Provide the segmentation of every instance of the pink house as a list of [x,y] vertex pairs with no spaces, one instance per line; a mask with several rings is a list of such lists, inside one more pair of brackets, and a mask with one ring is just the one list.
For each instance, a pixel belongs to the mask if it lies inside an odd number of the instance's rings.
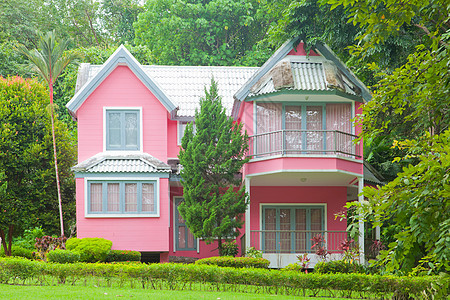
[[[213,75],[218,84],[223,103],[231,117],[242,122],[250,137],[250,162],[242,169],[242,177],[250,197],[250,204],[245,215],[245,224],[237,241],[242,253],[250,246],[262,251],[273,267],[280,267],[295,261],[298,253],[308,253],[315,261],[310,238],[319,233],[325,238],[324,246],[330,251],[336,251],[340,241],[346,238],[346,223],[334,218],[348,200],[362,200],[358,195],[364,184],[364,175],[373,183],[379,182],[364,165],[362,157],[362,145],[353,142],[360,129],[349,121],[362,110],[360,105],[372,97],[367,89],[327,46],[319,45],[307,56],[301,43],[294,49],[294,40],[285,43],[261,68],[241,67],[141,66],[123,45],[102,65],[81,64],[79,70],[75,95],[66,106],[78,125],[78,163],[73,169],[76,175],[77,237],[102,237],[113,241],[113,249],[141,250],[144,260],[165,262],[179,259],[207,257],[217,255],[216,246],[207,244],[193,236],[178,213],[177,206],[183,199],[183,189],[180,183],[178,156],[181,140],[186,124],[194,121],[194,113]],[[361,238],[360,247],[364,246]]]

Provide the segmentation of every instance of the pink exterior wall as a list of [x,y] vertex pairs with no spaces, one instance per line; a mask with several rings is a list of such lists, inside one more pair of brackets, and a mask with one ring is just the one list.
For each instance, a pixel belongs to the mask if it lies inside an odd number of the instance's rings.
[[[363,104],[359,102],[355,102],[355,116],[362,115],[362,110]],[[362,125],[360,124],[355,124],[355,134],[359,136],[362,132]],[[361,160],[364,158],[362,157],[363,151],[363,142],[361,141],[359,145],[360,152],[359,152],[361,155]]]
[[178,142],[178,122],[174,120],[170,120],[168,117],[167,121],[168,139],[167,138],[168,145],[167,143],[168,158],[177,158],[178,156],[179,151],[181,147],[177,144]]
[[246,175],[264,173],[276,171],[291,170],[341,170],[362,175],[363,170],[363,166],[361,163],[332,157],[281,157],[277,158],[257,161],[251,162],[246,165]]
[[148,218],[85,218],[84,185],[84,178],[77,178],[76,183],[77,203],[76,207],[77,213],[77,238],[94,237],[100,237],[113,241],[112,249],[156,252],[169,251],[169,221],[168,196],[166,191],[168,190],[168,179],[160,179],[160,217]]
[[327,209],[326,210],[326,230],[346,230],[347,225],[345,220],[343,221],[335,220],[334,214],[342,211],[347,199],[347,187],[302,187],[254,186],[250,189],[251,200],[250,207],[250,213],[251,217],[250,226],[250,230],[260,230],[261,219],[260,214],[260,205],[265,203],[268,204],[300,204],[305,203],[312,204],[326,204]]
[[[302,56],[306,56],[307,54],[304,48],[304,43],[302,42],[300,42],[297,46],[295,50],[294,49],[289,52],[288,55],[295,55]],[[309,55],[312,56],[321,56],[312,50],[310,50]]]
[[83,161],[98,153],[103,151],[103,107],[142,107],[142,112],[143,118],[142,122],[143,134],[143,152],[149,153],[162,161],[167,161],[167,141],[168,137],[167,126],[168,112],[160,102],[134,74],[127,66],[118,66],[95,90],[86,100],[77,112],[78,122],[78,162]]

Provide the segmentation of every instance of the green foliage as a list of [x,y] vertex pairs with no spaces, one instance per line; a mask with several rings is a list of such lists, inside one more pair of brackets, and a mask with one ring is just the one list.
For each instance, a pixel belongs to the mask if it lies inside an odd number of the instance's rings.
[[192,123],[187,126],[182,142],[182,148],[179,154],[180,164],[184,166],[181,172],[184,200],[178,208],[190,231],[198,238],[202,238],[208,243],[218,238],[219,255],[222,253],[222,238],[238,237],[242,223],[241,216],[245,211],[248,201],[244,185],[239,188],[242,181],[234,176],[241,171],[242,167],[248,160],[245,156],[248,146],[248,137],[246,133],[242,134],[242,124],[234,123],[227,115],[219,97],[216,82],[212,79],[209,91],[205,89],[206,96],[200,100],[200,111],[196,111],[195,118],[196,132],[194,133]]
[[[46,110],[48,102],[48,94],[45,87],[33,80],[25,80],[18,77],[4,79],[0,77],[0,172],[4,172],[8,186],[4,194],[0,193],[0,233],[4,231],[3,241],[8,241],[9,227],[13,229],[11,237],[22,233],[24,229],[42,226],[43,230],[50,234],[56,233],[58,226],[58,206],[54,170],[52,166],[53,154],[50,118]],[[63,205],[64,209],[63,214],[69,219],[75,216],[75,187],[73,175],[70,169],[76,162],[76,143],[73,137],[68,134],[66,126],[60,122],[56,120],[55,128],[57,139],[57,152],[59,159],[60,178],[62,182]]]
[[206,265],[215,265],[221,267],[246,268],[262,268],[267,269],[270,263],[267,259],[259,258],[243,257],[221,256],[218,257],[212,257],[200,259],[195,262],[195,264]]
[[[17,257],[21,257],[29,259],[33,259],[33,250],[19,246],[15,245],[12,245],[11,256]],[[5,249],[3,248],[1,248],[0,253],[0,257],[5,257]]]
[[109,251],[111,250],[112,242],[108,240],[101,238],[86,238],[80,239],[76,238],[72,238],[66,241],[66,249],[80,254],[80,261],[85,262],[105,262],[108,256]]
[[[134,25],[136,34],[135,44],[145,45],[149,47],[155,56],[158,64],[181,65],[239,65],[241,60],[247,55],[253,59],[252,63],[262,54],[258,51],[254,51],[253,47],[265,34],[270,21],[261,9],[260,1],[253,0],[249,1],[237,0],[210,0],[206,1],[186,0],[181,1],[175,0],[151,0],[146,2],[144,12],[140,13],[137,21]],[[257,64],[262,64],[268,57],[263,57]],[[251,59],[244,59],[248,64]]]
[[395,180],[378,189],[367,187],[363,191],[368,201],[361,204],[353,203],[366,218],[373,217],[375,221],[374,225],[378,225],[387,220],[392,220],[402,228],[394,234],[394,242],[390,243],[387,249],[380,252],[378,264],[391,272],[399,271],[408,272],[418,265],[420,260],[426,259],[421,265],[435,271],[449,271],[450,245],[450,188],[449,180],[450,160],[450,129],[441,134],[433,136],[427,134],[419,141],[414,140],[396,143],[407,151],[408,156],[414,156],[418,161],[417,165],[405,167]]
[[262,251],[258,250],[254,247],[250,247],[246,249],[245,257],[255,258],[262,258]]
[[238,253],[238,245],[237,245],[235,240],[234,240],[232,241],[231,241],[223,243],[222,252],[223,256],[230,256],[235,257]]
[[307,291],[316,296],[320,292],[332,291],[331,297],[348,298],[357,293],[358,297],[371,298],[388,298],[394,294],[416,298],[422,297],[426,298],[445,299],[450,281],[448,276],[401,277],[358,274],[307,274],[290,271],[282,271],[251,268],[238,269],[194,264],[187,265],[179,264],[86,264],[82,263],[68,264],[47,263],[16,258],[0,259],[0,283],[23,283],[39,285],[53,283],[55,279],[61,284],[72,284],[77,281],[92,282],[97,286],[102,281],[109,285],[114,278],[122,285],[126,279],[133,286],[141,288],[162,288],[162,282],[172,289],[188,289],[200,284],[203,291],[209,288],[216,290],[236,290],[252,292],[261,292],[275,294],[291,294],[302,295]]
[[136,261],[140,261],[141,259],[141,253],[137,251],[125,250],[111,250],[108,254],[106,260],[106,262],[117,262]]
[[33,250],[35,249],[36,238],[42,238],[45,234],[44,229],[43,231],[42,226],[38,226],[40,227],[35,227],[32,229],[26,229],[21,237],[18,237],[14,239],[14,245]]
[[289,264],[285,267],[280,270],[285,271],[290,271],[303,272],[306,270],[303,267],[303,266],[298,263],[292,263],[290,264]]
[[343,260],[335,260],[337,261],[320,262],[315,265],[314,270],[315,272],[323,274],[330,274],[343,273],[347,274],[354,273],[359,273],[364,274],[368,272],[365,266],[360,264],[356,262],[350,262]]
[[48,262],[53,262],[62,264],[71,263],[75,263],[80,261],[80,254],[76,252],[68,250],[57,249],[52,251],[48,252],[47,257]]

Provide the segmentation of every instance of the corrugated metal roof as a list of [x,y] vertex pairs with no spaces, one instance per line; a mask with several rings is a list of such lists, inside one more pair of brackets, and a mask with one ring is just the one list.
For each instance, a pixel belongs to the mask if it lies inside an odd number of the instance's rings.
[[[219,93],[222,98],[222,102],[228,114],[231,114],[232,107],[234,102],[233,94],[259,69],[255,67],[190,66],[164,66],[148,65],[141,68],[161,87],[163,91],[179,108],[177,115],[179,117],[193,117],[195,113],[195,109],[199,107],[199,99],[205,95],[204,88],[209,86],[213,76],[218,84]],[[100,65],[90,65],[88,68],[85,64],[79,71],[78,77],[83,79],[82,82],[77,82],[77,89],[79,89],[98,73],[102,66]]]
[[161,171],[152,166],[140,160],[134,159],[107,159],[86,170],[86,172],[96,173],[99,172],[157,172]]
[[300,90],[327,90],[327,82],[325,77],[322,63],[296,62],[292,62],[291,65],[294,81],[294,88]]
[[76,165],[71,169],[77,172],[100,173],[109,172],[116,173],[120,172],[127,173],[157,173],[159,172],[170,173],[171,169],[169,165],[146,153],[138,153],[134,154],[125,153],[121,155],[119,154],[112,154],[102,152]]

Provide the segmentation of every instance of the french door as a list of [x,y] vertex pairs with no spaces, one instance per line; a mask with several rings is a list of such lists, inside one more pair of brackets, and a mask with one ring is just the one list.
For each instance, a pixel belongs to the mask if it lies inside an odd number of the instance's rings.
[[317,234],[323,234],[324,229],[324,210],[323,206],[263,206],[263,217],[262,248],[265,253],[304,253],[311,252],[311,238]]
[[184,220],[180,214],[178,210],[178,205],[185,199],[181,198],[175,198],[175,220],[174,233],[176,245],[176,250],[197,250],[197,241],[186,225]]

